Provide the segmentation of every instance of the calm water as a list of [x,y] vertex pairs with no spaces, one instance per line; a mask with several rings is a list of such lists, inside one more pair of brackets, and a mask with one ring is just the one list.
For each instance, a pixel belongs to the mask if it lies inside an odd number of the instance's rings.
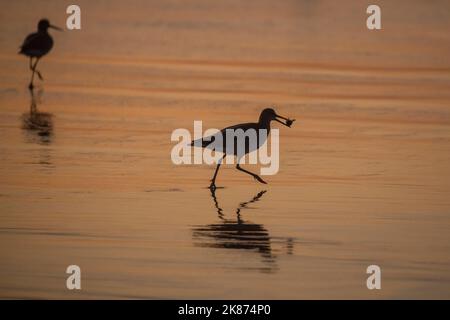
[[[82,31],[52,32],[56,47],[39,65],[45,79],[32,98],[26,88],[30,76],[26,59],[16,54],[18,45],[44,15],[57,25],[65,26],[65,4],[59,1],[2,2],[0,44],[0,298],[450,298],[450,39],[447,1],[382,1],[383,31],[369,33],[364,25],[367,3],[354,0],[344,4],[333,1],[202,1],[189,1],[78,1],[82,9]],[[279,113],[297,119],[292,129],[280,128],[280,172],[264,179],[270,183],[262,186],[231,166],[223,166],[216,182],[221,187],[213,194],[206,187],[215,169],[206,165],[174,166],[170,160],[171,132],[178,127],[193,130],[193,120],[204,120],[204,128],[220,128],[239,122],[256,121],[262,108],[274,104]],[[72,292],[65,288],[67,265],[78,264],[82,271],[82,291]],[[366,268],[373,263],[382,268],[382,291],[366,290]],[[30,118],[29,111],[34,101],[39,112]]]

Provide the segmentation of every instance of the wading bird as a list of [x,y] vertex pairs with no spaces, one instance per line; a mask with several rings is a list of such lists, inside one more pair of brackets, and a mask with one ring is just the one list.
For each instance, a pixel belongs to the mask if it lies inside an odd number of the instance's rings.
[[[266,184],[264,180],[256,174],[244,169],[239,165],[240,159],[249,153],[259,149],[266,142],[270,129],[270,124],[272,120],[276,121],[290,128],[295,119],[290,119],[277,115],[273,108],[266,108],[261,112],[258,123],[247,123],[239,124],[225,128],[218,132],[214,135],[200,139],[191,142],[191,146],[206,148],[213,148],[217,147],[213,143],[218,137],[220,134],[224,148],[214,150],[224,153],[223,157],[219,160],[213,177],[211,180],[210,189],[216,189],[215,181],[221,164],[224,158],[228,155],[238,156],[236,168],[241,171],[250,175],[259,182]],[[234,144],[233,150],[229,150],[226,146],[227,130],[239,130],[240,128],[244,134],[249,130],[255,130],[257,139],[256,143],[251,143],[250,139],[246,139]],[[257,133],[262,129],[266,130],[266,133],[261,136]],[[246,146],[238,146],[239,142],[243,142]],[[281,121],[280,119],[287,121],[285,122]]]
[[[62,31],[62,29],[58,27],[51,25],[47,19],[41,19],[38,24],[38,31],[27,36],[24,41],[20,49],[19,54],[22,54],[30,58],[30,63],[29,67],[32,72],[29,88],[31,91],[34,87],[33,82],[34,78],[34,74],[37,73],[38,77],[43,80],[41,73],[37,70],[36,71],[37,64],[40,58],[48,53],[52,49],[53,45],[53,41],[52,37],[48,34],[48,28],[52,28],[56,30]],[[33,58],[36,59],[33,65]]]

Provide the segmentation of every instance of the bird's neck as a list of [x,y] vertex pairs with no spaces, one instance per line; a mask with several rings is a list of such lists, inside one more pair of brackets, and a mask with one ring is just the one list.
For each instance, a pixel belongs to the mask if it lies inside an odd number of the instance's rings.
[[269,131],[270,129],[270,120],[262,119],[260,119],[259,124],[259,128],[261,129],[265,129]]

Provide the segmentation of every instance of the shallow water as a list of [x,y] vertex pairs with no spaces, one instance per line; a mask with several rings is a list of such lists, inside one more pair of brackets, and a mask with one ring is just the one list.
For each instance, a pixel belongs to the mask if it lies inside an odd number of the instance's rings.
[[[56,48],[39,63],[46,82],[38,82],[34,97],[39,113],[30,119],[29,112],[32,100],[26,88],[29,75],[26,59],[14,53],[24,36],[35,27],[35,20],[44,15],[64,27],[65,6],[56,0],[2,3],[0,49],[0,298],[450,298],[450,195],[450,46],[448,2],[382,1],[383,31],[369,33],[364,25],[366,3],[355,1],[337,5],[335,1],[230,1],[224,2],[198,1],[136,1],[80,2],[83,16],[82,31],[53,32]],[[239,122],[256,121],[262,108],[275,104],[278,113],[297,119],[292,129],[280,128],[280,172],[264,178],[270,184],[262,185],[230,166],[221,167],[214,195],[206,187],[215,169],[206,165],[174,166],[170,160],[171,132],[178,127],[193,130],[193,120],[204,120],[204,127],[220,128]],[[78,264],[82,271],[82,291],[68,291],[65,286],[67,265]],[[366,268],[373,263],[382,268],[382,290],[366,289]],[[256,172],[258,166],[246,166]]]

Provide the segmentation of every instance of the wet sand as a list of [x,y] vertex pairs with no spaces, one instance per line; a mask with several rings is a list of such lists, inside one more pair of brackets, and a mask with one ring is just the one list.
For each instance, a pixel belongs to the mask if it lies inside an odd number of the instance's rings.
[[[65,25],[65,5],[56,1],[2,3],[0,43],[0,298],[345,298],[450,298],[450,165],[450,40],[447,2],[382,1],[383,31],[369,32],[364,26],[366,2],[355,1],[337,5],[334,1],[229,1],[221,3],[208,1],[168,1],[82,2],[82,31],[52,32],[56,47],[39,65],[45,79],[35,91],[39,118],[29,119],[31,98],[26,87],[29,77],[27,60],[15,53],[23,38],[34,29],[38,18],[46,16],[57,25]],[[297,119],[292,129],[280,127],[280,172],[265,178],[269,185],[259,184],[232,166],[224,166],[219,173],[215,196],[206,188],[215,168],[205,165],[173,165],[170,158],[172,130],[179,128],[193,129],[193,120],[203,120],[204,127],[221,128],[239,122],[256,121],[261,109],[274,104],[278,113]],[[82,291],[70,291],[65,288],[67,265],[78,264],[82,271]],[[382,268],[382,290],[366,289],[366,268],[373,263]],[[256,172],[259,166],[246,166]]]

